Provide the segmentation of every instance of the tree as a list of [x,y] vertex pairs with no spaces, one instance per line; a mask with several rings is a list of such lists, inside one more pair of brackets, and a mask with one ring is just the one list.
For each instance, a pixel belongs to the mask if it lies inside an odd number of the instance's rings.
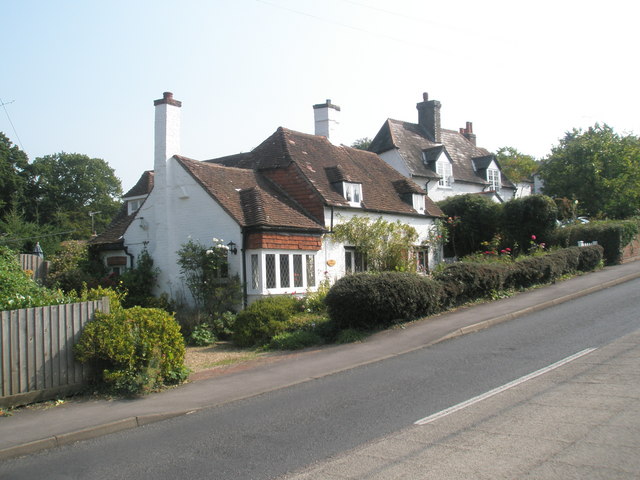
[[27,183],[28,156],[14,144],[0,131],[0,219],[12,209],[20,207],[24,199],[25,190]]
[[415,264],[409,257],[409,252],[419,236],[415,228],[399,221],[389,222],[380,217],[374,221],[367,217],[356,216],[344,223],[339,224],[334,227],[333,240],[340,242],[347,242],[355,247],[357,251],[365,255],[369,269],[373,271],[408,271],[415,270]]
[[503,173],[508,179],[515,183],[530,180],[539,167],[539,163],[532,156],[524,154],[512,147],[502,147],[496,152],[496,157]]
[[73,238],[87,238],[91,233],[92,221],[91,212],[100,212],[93,217],[95,230],[99,231],[105,228],[121,206],[117,198],[122,194],[121,181],[115,176],[114,171],[104,160],[90,157],[80,154],[71,154],[61,153],[38,158],[29,166],[31,177],[28,190],[31,203],[27,210],[29,219],[40,224],[51,224],[65,230],[73,230]]
[[364,137],[354,141],[351,146],[353,148],[364,150],[368,150],[372,142],[372,139],[368,137]]
[[543,163],[540,174],[544,182],[544,193],[554,197],[566,197],[578,200],[579,212],[592,216],[601,216],[613,218],[624,218],[638,214],[640,210],[640,140],[634,135],[619,136],[610,126],[597,124],[584,131],[577,129],[566,133],[559,145],[553,148],[551,154]]

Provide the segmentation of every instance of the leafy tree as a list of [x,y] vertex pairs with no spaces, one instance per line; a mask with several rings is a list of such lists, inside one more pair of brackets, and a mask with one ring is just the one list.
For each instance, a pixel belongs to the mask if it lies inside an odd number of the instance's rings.
[[497,151],[496,156],[502,171],[512,182],[517,183],[528,180],[530,180],[539,167],[539,163],[532,156],[524,154],[512,147],[502,147]]
[[597,124],[584,131],[577,129],[566,133],[559,145],[553,148],[551,154],[544,162],[539,173],[544,181],[544,193],[551,196],[573,198],[579,200],[578,207],[581,212],[591,216],[603,216],[613,218],[624,218],[638,214],[640,210],[640,139],[632,135],[619,136],[610,126]]
[[372,139],[368,137],[364,137],[354,141],[351,146],[353,148],[364,150],[368,150],[372,142]]
[[408,254],[418,237],[417,231],[412,226],[399,222],[389,222],[380,217],[374,221],[365,216],[355,216],[348,221],[334,226],[333,240],[347,242],[355,247],[358,251],[366,256],[369,269],[373,271],[410,271],[415,269],[415,263],[411,261]]
[[28,191],[31,202],[27,210],[32,221],[54,225],[65,230],[74,230],[74,238],[87,238],[91,233],[92,219],[89,212],[101,212],[94,216],[96,230],[100,231],[105,228],[121,206],[117,198],[122,194],[121,181],[116,177],[112,168],[103,160],[76,153],[71,154],[63,152],[38,158],[29,167],[31,179]]
[[29,253],[33,252],[36,242],[39,242],[45,256],[52,254],[58,249],[62,237],[56,234],[51,226],[47,225],[40,225],[26,220],[24,215],[18,211],[17,207],[13,207],[0,220],[0,245],[5,245],[22,253]]
[[28,158],[26,154],[15,145],[0,131],[0,218],[12,209],[21,206],[23,202],[28,175],[26,171],[28,167]]

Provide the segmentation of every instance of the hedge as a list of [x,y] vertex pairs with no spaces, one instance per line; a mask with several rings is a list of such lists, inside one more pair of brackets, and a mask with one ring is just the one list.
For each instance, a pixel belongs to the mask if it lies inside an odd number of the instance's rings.
[[431,315],[455,306],[489,296],[494,292],[509,288],[520,289],[551,282],[566,274],[594,270],[600,264],[603,257],[603,246],[596,245],[587,247],[572,247],[544,255],[531,257],[511,263],[497,263],[493,264],[460,262],[447,266],[430,278],[407,273],[387,272],[379,274],[365,273],[346,276],[337,281],[328,294],[325,300],[330,318],[341,329],[351,328],[362,329],[383,328],[398,322]]
[[612,265],[619,264],[622,259],[622,252],[625,246],[628,245],[639,232],[639,227],[637,221],[631,220],[624,221],[610,221],[594,222],[587,224],[570,226],[556,229],[551,238],[550,243],[557,246],[566,247],[577,245],[578,241],[582,241],[591,243],[595,241],[604,248],[604,260],[607,265]]
[[432,314],[440,311],[442,288],[439,283],[431,279],[408,273],[396,272],[384,272],[379,274],[367,273],[346,276],[338,280],[329,291],[325,300],[330,318],[342,329],[350,328],[365,329],[390,326],[394,322]]

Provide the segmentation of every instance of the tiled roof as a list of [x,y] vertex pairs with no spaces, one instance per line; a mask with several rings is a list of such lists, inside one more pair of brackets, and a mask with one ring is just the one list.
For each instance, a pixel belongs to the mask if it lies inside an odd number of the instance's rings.
[[154,171],[145,171],[140,178],[134,187],[133,187],[122,197],[125,198],[147,195],[150,193],[153,188],[154,176]]
[[[366,210],[382,212],[409,214],[418,214],[413,207],[402,200],[394,185],[396,181],[405,180],[403,176],[374,153],[345,146],[335,146],[324,137],[302,133],[280,127],[277,131],[249,154],[215,160],[223,164],[255,169],[259,171],[286,167],[293,163],[312,189],[327,206],[349,207],[349,203],[342,194],[340,183],[344,181],[362,184],[362,207]],[[440,216],[443,212],[427,197],[427,211],[429,215]]]
[[98,245],[119,244],[123,243],[123,235],[128,227],[134,219],[137,211],[128,215],[128,206],[126,200],[128,198],[148,195],[153,188],[154,176],[154,171],[144,171],[137,183],[123,196],[125,200],[124,204],[113,219],[109,226],[99,235],[89,240],[90,245]]
[[126,230],[135,217],[135,212],[131,214],[127,214],[128,208],[126,202],[125,202],[116,215],[110,224],[103,233],[94,237],[89,240],[89,245],[98,245],[119,244],[123,243],[123,236]]
[[284,194],[276,189],[271,183],[256,171],[247,169],[230,167],[210,162],[202,162],[179,156],[175,156],[178,161],[206,191],[213,198],[243,227],[265,226],[317,231],[322,230],[323,226],[314,221],[295,208]]
[[[494,157],[488,150],[476,146],[458,131],[441,129],[441,144],[435,143],[430,140],[426,131],[418,124],[388,119],[374,138],[369,149],[373,152],[380,153],[395,148],[399,149],[408,169],[412,175],[430,178],[440,178],[429,164],[425,164],[423,152],[427,152],[427,157],[434,156],[438,153],[437,148],[444,146],[445,150],[452,162],[452,171],[455,181],[487,185],[487,181],[473,169],[473,158]],[[506,188],[514,188],[513,184],[502,174],[502,186]]]

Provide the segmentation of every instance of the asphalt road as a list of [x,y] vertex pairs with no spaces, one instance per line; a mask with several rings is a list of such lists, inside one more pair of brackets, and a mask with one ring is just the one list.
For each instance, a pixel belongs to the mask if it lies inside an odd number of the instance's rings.
[[167,421],[18,459],[5,461],[0,467],[0,479],[173,479],[177,477],[223,479],[268,479],[305,466],[409,426],[419,419],[483,393],[587,348],[602,346],[640,327],[639,279],[473,334],[451,340],[404,355],[252,398]]

